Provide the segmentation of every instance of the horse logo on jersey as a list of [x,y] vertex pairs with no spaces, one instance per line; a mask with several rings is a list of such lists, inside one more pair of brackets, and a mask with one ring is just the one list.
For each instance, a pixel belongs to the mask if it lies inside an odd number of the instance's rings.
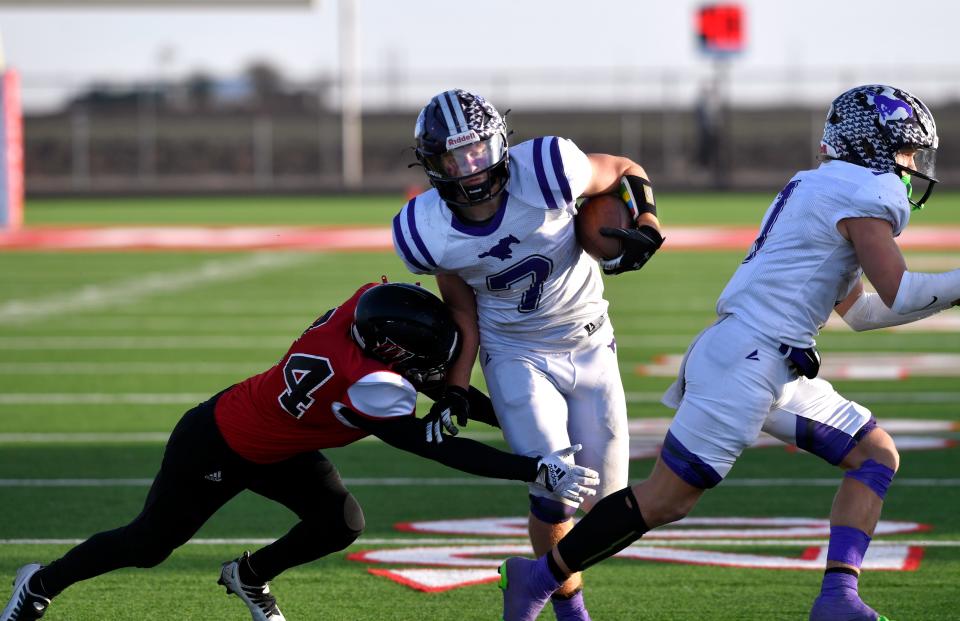
[[876,108],[879,118],[880,124],[886,126],[888,121],[894,121],[905,120],[913,116],[913,110],[911,106],[897,97],[894,91],[889,88],[885,88],[882,92],[874,95],[867,95],[868,102]]
[[510,247],[511,244],[517,244],[521,241],[511,234],[506,237],[502,238],[489,250],[478,255],[478,258],[483,258],[489,256],[495,257],[503,261],[512,257],[512,250]]

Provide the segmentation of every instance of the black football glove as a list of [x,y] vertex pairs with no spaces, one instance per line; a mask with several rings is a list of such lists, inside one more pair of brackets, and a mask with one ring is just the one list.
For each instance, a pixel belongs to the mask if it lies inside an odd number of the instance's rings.
[[647,225],[643,225],[636,229],[616,228],[603,227],[598,230],[603,236],[620,238],[622,246],[622,251],[619,257],[608,260],[599,261],[604,273],[608,275],[614,275],[629,271],[639,270],[663,244],[664,239],[656,229]]
[[[435,401],[428,414],[424,417],[426,437],[427,442],[442,442],[442,432],[444,428],[452,437],[459,433],[458,425],[462,427],[466,426],[470,410],[470,403],[467,390],[460,386],[447,386],[442,396]],[[456,424],[452,421],[456,417]]]

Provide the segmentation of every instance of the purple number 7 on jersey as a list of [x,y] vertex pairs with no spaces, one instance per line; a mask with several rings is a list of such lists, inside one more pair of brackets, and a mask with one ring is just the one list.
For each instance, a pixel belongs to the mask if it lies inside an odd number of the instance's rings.
[[542,293],[544,283],[551,273],[554,265],[551,260],[540,255],[531,255],[498,273],[487,277],[487,286],[490,291],[504,291],[512,288],[517,284],[531,279],[531,283],[521,295],[521,300],[517,308],[520,313],[528,313],[537,309]]
[[799,180],[791,180],[781,191],[778,195],[770,215],[764,223],[760,232],[753,244],[750,251],[742,263],[745,264],[752,260],[761,249],[765,243],[772,227],[776,222],[787,201],[801,181]]

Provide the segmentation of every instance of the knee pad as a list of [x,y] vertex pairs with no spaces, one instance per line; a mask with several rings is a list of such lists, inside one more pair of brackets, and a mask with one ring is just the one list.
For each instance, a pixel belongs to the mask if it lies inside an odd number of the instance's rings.
[[558,524],[563,523],[571,519],[576,512],[577,508],[553,499],[539,496],[529,495],[530,501],[530,510],[534,517],[542,522],[550,524]]
[[868,459],[863,462],[859,468],[853,469],[846,472],[845,476],[859,481],[868,487],[883,501],[895,474],[893,469],[872,459]]
[[344,500],[343,507],[343,523],[347,532],[352,536],[351,541],[359,537],[365,528],[365,518],[360,504],[352,494],[348,493]]

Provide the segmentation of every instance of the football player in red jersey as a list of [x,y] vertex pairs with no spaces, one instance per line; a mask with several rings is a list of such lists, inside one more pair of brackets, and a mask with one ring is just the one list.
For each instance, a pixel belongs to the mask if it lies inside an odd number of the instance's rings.
[[[72,584],[123,567],[154,567],[190,538],[227,501],[247,489],[286,506],[301,519],[292,529],[273,543],[222,565],[219,583],[249,606],[254,621],[284,621],[267,582],[285,570],[348,547],[365,527],[362,510],[320,449],[344,446],[372,434],[391,445],[472,474],[537,483],[575,502],[596,492],[589,486],[598,484],[597,472],[574,465],[571,456],[580,447],[571,447],[537,458],[507,453],[468,439],[440,434],[441,418],[424,423],[414,415],[417,392],[442,386],[447,365],[458,354],[460,334],[447,308],[436,296],[417,286],[397,283],[365,284],[346,302],[322,315],[297,339],[276,365],[223,391],[187,412],[174,429],[141,514],[124,527],[94,535],[45,567],[31,563],[18,570],[13,593],[0,621],[19,621],[42,618],[52,598]],[[476,417],[493,423],[492,409],[482,392],[470,389]]]

